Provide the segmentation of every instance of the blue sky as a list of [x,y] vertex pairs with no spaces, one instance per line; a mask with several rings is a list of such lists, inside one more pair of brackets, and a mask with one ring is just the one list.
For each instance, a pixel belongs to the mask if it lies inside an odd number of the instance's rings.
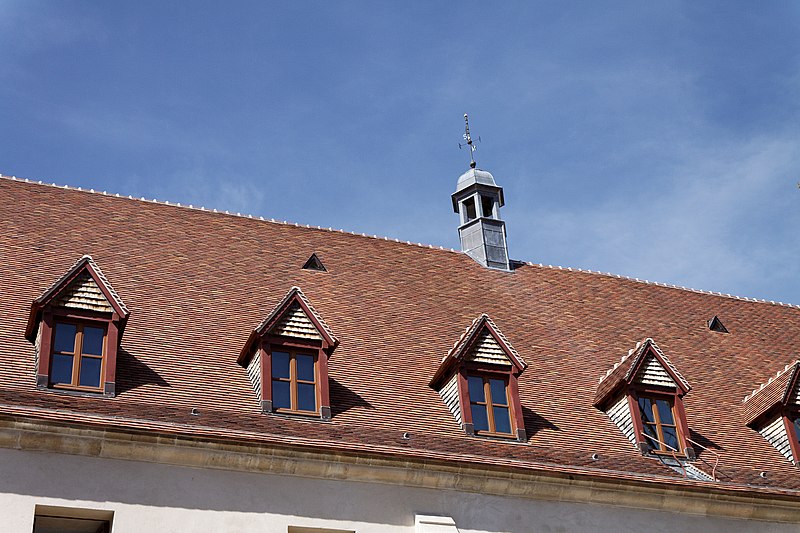
[[515,259],[603,271],[702,289],[800,304],[800,59],[800,3],[792,1],[472,2],[45,2],[0,0],[0,173],[53,182],[198,205],[457,248],[457,220],[448,198],[469,158],[457,145],[463,132],[463,113],[469,111],[473,133],[483,138],[475,158],[505,189],[510,254]]

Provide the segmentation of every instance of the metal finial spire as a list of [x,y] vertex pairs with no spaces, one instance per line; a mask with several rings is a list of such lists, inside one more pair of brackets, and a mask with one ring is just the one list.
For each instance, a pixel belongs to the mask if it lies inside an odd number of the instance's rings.
[[[470,158],[470,168],[476,168],[476,163],[474,157],[474,153],[476,149],[470,134],[468,118],[468,114],[464,113],[465,125],[465,133],[463,134],[463,138],[466,142],[466,146],[459,143],[459,148],[464,148],[462,147],[467,146],[469,152]],[[480,136],[477,140],[480,141]]]

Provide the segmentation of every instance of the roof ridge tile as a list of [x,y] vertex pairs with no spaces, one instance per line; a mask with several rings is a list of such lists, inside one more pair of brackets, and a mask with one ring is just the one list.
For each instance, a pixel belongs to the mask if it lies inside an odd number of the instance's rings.
[[[633,277],[581,268],[557,266],[516,260],[516,263],[529,266],[589,274],[625,280],[650,285],[737,300],[800,309],[800,304],[795,304],[742,296],[654,281],[645,280]],[[138,201],[205,212],[221,214],[242,218],[257,219],[252,216],[246,216],[218,210],[214,208],[209,209],[202,206],[193,207],[156,199],[148,200],[143,197],[135,199],[131,194],[126,197],[116,193],[112,195],[104,191],[100,192],[67,185],[60,186],[55,183],[50,183],[12,176],[8,176],[0,173],[0,179],[41,185],[47,187],[84,192],[91,194],[99,194]],[[258,220],[272,223],[320,230],[389,241],[390,237],[381,237],[342,229],[324,228],[319,226],[303,225],[285,221],[281,222],[272,218],[267,220],[260,216]],[[427,244],[415,243],[393,239],[397,243],[453,253],[464,254],[464,252],[451,248]]]

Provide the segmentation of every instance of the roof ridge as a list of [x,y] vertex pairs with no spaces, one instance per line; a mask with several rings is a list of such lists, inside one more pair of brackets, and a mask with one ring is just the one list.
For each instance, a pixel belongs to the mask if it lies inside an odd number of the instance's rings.
[[[273,218],[267,219],[263,217],[231,212],[227,210],[208,209],[203,206],[196,207],[192,204],[182,204],[178,202],[163,201],[156,199],[149,200],[144,197],[137,197],[108,192],[43,182],[43,181],[4,175],[0,172],[0,179],[15,181],[55,188],[95,194],[144,202],[159,205],[163,205],[260,221],[276,224],[362,237],[409,245],[422,248],[460,254],[466,254],[462,251],[430,244],[416,243],[399,239],[333,228],[277,220]],[[536,267],[558,270],[563,270],[620,279],[644,284],[731,299],[791,308],[800,309],[800,304],[794,304],[750,297],[741,296],[672,284],[646,280],[630,276],[573,267],[568,267],[518,260],[512,260],[510,262]]]
[[186,209],[203,212],[230,216],[282,225],[349,235],[409,245],[421,248],[460,254],[465,252],[431,244],[417,243],[375,234],[371,235],[365,233],[312,225],[280,220],[225,210],[221,210],[177,202],[171,202],[167,200],[150,199],[122,194],[96,190],[92,188],[88,189],[66,185],[59,185],[55,183],[48,183],[43,181],[4,175],[0,172],[0,179],[20,182],[54,188],[94,194],[105,196]]
[[792,362],[788,363],[785,367],[777,372],[774,376],[770,376],[767,381],[762,383],[757,387],[742,400],[742,403],[745,403],[749,400],[753,398],[760,392],[777,379],[787,372],[794,369],[800,362],[800,359],[797,359]]

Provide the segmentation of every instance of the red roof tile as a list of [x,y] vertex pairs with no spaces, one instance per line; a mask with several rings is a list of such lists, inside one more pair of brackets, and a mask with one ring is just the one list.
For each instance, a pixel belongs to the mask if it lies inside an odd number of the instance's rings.
[[[0,179],[0,246],[4,263],[0,276],[0,405],[1,413],[88,424],[236,439],[481,463],[491,467],[548,469],[624,479],[681,481],[680,474],[637,452],[603,412],[593,406],[598,380],[638,338],[654,337],[694,387],[684,400],[692,439],[720,453],[717,488],[800,491],[796,469],[754,430],[748,427],[742,399],[759,384],[766,372],[797,358],[792,348],[800,341],[800,308],[727,297],[593,273],[523,264],[510,273],[484,268],[462,253],[355,235],[4,179]],[[94,256],[131,311],[117,360],[117,398],[76,397],[35,388],[34,346],[23,336],[30,304],[80,256]],[[333,417],[331,422],[262,414],[238,355],[252,330],[292,287],[301,287],[340,341],[329,367]],[[445,355],[468,323],[483,313],[493,317],[530,367],[518,380],[528,443],[504,442],[465,435],[429,383]],[[299,268],[313,251],[325,256],[327,274]],[[706,318],[723,315],[732,334],[722,335],[708,330]],[[410,442],[400,439],[405,431],[414,435]]]

